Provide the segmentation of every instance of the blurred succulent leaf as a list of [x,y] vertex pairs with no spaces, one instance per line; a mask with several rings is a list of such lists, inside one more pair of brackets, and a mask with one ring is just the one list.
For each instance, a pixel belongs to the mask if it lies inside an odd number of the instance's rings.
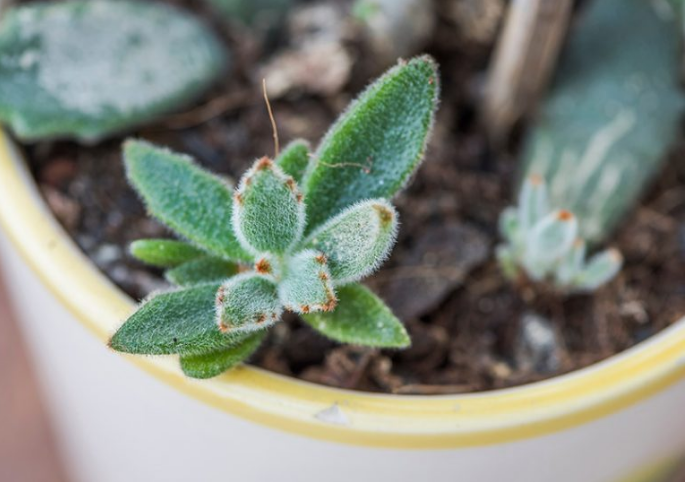
[[577,277],[574,281],[574,286],[577,290],[584,291],[593,291],[610,280],[615,277],[622,267],[623,259],[619,252],[614,249],[608,249],[593,256],[579,273]]
[[219,375],[230,369],[235,367],[247,360],[259,347],[267,332],[264,331],[251,334],[243,340],[236,344],[220,351],[199,355],[183,355],[179,358],[182,371],[189,377],[199,379],[208,379]]
[[586,252],[586,242],[578,237],[574,242],[571,248],[566,255],[563,256],[556,270],[556,280],[559,285],[569,285],[582,269],[585,262]]
[[129,353],[157,355],[162,354],[201,354],[215,351],[229,346],[241,340],[243,336],[224,334],[219,331],[216,320],[215,301],[219,284],[208,284],[155,295],[141,305],[137,311],[123,324],[110,340],[110,347],[117,351]]
[[578,223],[576,218],[572,213],[562,210],[550,213],[533,226],[528,236],[526,247],[526,255],[532,258],[543,260],[556,260],[568,252],[577,237],[578,227]]
[[398,216],[394,208],[382,198],[358,203],[349,207],[327,222],[308,237],[304,246],[323,252],[328,260],[328,265],[335,284],[340,285],[356,281],[372,273],[386,258],[395,241],[398,221]]
[[300,183],[308,167],[310,160],[310,147],[308,142],[300,139],[290,142],[276,159],[275,162],[286,174],[290,176],[298,183]]
[[507,207],[501,214],[499,218],[499,229],[500,233],[509,243],[516,244],[520,239],[521,229],[520,225],[519,212],[515,207]]
[[130,252],[132,256],[145,263],[154,266],[166,268],[172,268],[206,255],[205,253],[197,248],[187,243],[180,241],[168,239],[141,239],[133,242],[130,246]]
[[189,286],[206,283],[219,283],[239,273],[239,266],[232,262],[220,258],[209,256],[203,256],[182,264],[165,272],[165,276],[168,281],[179,286]]
[[282,254],[301,238],[305,222],[305,209],[302,195],[294,179],[286,174],[268,158],[261,158],[253,166],[243,177],[234,198],[233,217],[234,228],[244,248],[256,254],[266,252]]
[[546,185],[540,177],[535,175],[529,175],[523,182],[519,195],[519,224],[523,230],[527,231],[531,229],[550,212],[550,209]]
[[0,22],[0,120],[8,124],[21,139],[28,140],[59,138],[75,138],[85,141],[95,141],[112,134],[152,120],[191,101],[204,91],[227,67],[228,54],[208,27],[187,12],[158,2],[69,0],[62,2],[31,3],[8,9]]
[[668,15],[668,4],[639,0],[603,0],[588,3],[572,27],[553,85],[539,112],[537,124],[531,129],[524,155],[524,172],[543,176],[547,180],[552,205],[561,206],[573,212],[579,219],[581,236],[594,245],[607,237],[637,200],[662,165],[667,150],[675,139],[680,127],[679,122],[685,102],[679,80],[682,57],[680,49],[681,25],[676,14]]
[[212,253],[229,260],[250,261],[251,257],[241,246],[232,228],[232,193],[222,181],[194,164],[188,156],[178,154],[142,141],[128,140],[124,147],[124,156],[128,179],[141,196],[150,213],[179,234]]
[[338,305],[333,312],[321,312],[301,315],[304,321],[320,333],[336,341],[350,344],[383,348],[404,348],[409,346],[411,342],[403,325],[393,314],[384,302],[363,285],[354,283],[340,287],[338,291]]
[[501,245],[496,248],[496,257],[504,274],[509,280],[515,280],[518,274],[518,269],[515,256],[511,247],[507,245]]
[[305,177],[304,190],[307,196],[307,233],[311,231],[352,204],[370,198],[392,198],[405,184],[423,158],[429,134],[432,126],[439,93],[439,78],[435,62],[429,57],[424,56],[400,63],[376,81],[351,104],[326,135],[315,153],[313,166]]
[[298,313],[307,313],[321,311],[330,311],[334,309],[337,302],[325,256],[314,250],[305,250],[291,256],[288,260],[284,276],[278,287],[279,298],[286,309]]

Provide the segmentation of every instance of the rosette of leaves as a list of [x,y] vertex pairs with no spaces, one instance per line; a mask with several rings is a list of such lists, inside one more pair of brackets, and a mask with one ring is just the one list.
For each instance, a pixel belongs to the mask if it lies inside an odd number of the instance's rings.
[[402,187],[422,160],[434,116],[439,89],[436,64],[430,58],[422,57],[397,65],[368,88],[335,123],[313,155],[305,141],[293,141],[275,160],[260,158],[244,176],[234,191],[221,179],[196,166],[191,159],[141,141],[128,141],[123,150],[128,177],[151,213],[185,240],[141,240],[132,244],[132,255],[150,264],[166,268],[166,277],[179,288],[150,296],[109,341],[114,350],[136,354],[179,354],[182,369],[190,377],[205,378],[215,376],[241,363],[256,350],[269,328],[279,321],[284,310],[299,314],[312,328],[335,341],[377,347],[406,347],[411,343],[402,324],[376,295],[358,282],[383,262],[395,241],[397,214],[389,201]]
[[512,280],[517,280],[523,277],[534,282],[547,282],[563,293],[591,292],[608,282],[618,273],[622,265],[622,257],[616,249],[611,248],[600,252],[586,260],[586,243],[579,235],[579,222],[574,214],[566,210],[551,210],[546,184],[540,176],[531,175],[524,181],[519,195],[518,206],[507,208],[500,217],[500,231],[506,242],[497,248],[497,257],[505,275]]
[[91,142],[151,120],[191,101],[205,90],[227,68],[228,54],[207,26],[188,13],[158,2],[119,0],[70,0],[62,2],[33,3],[7,9],[0,23],[0,122],[6,123],[21,139],[72,138]]

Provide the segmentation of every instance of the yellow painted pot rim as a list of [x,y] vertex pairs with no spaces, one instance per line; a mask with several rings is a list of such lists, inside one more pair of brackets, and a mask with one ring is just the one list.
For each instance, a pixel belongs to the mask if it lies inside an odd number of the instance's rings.
[[[257,368],[245,367],[208,381],[184,378],[174,357],[128,357],[133,363],[169,385],[213,407],[268,426],[321,439],[358,445],[419,449],[469,447],[506,442],[543,435],[583,424],[618,411],[662,391],[685,376],[685,323],[684,319],[634,348],[591,367],[547,381],[516,388],[477,394],[439,396],[379,395],[328,388],[274,374]],[[134,308],[134,302],[113,285],[84,255],[54,219],[42,199],[28,170],[8,136],[0,132],[0,224],[16,248],[42,281],[82,324],[93,332],[105,348],[106,340]]]

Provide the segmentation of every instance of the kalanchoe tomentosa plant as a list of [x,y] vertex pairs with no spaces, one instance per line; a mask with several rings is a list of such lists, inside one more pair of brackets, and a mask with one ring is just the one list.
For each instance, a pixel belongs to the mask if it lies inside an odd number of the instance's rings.
[[616,249],[607,249],[586,260],[586,242],[578,236],[579,227],[577,219],[571,212],[564,210],[551,210],[546,185],[541,177],[532,175],[523,181],[519,196],[518,206],[507,208],[500,217],[500,231],[506,242],[497,248],[497,257],[506,276],[514,281],[522,275],[535,282],[548,281],[559,290],[566,293],[593,291],[613,278],[621,268],[623,258]]
[[268,328],[279,321],[284,310],[295,312],[318,332],[340,342],[379,347],[407,347],[410,341],[404,327],[386,305],[358,281],[372,272],[385,259],[395,241],[397,214],[388,201],[403,186],[422,159],[434,116],[439,89],[436,65],[424,56],[398,65],[368,88],[336,122],[313,155],[304,141],[293,141],[275,160],[260,158],[243,177],[234,193],[226,182],[195,165],[191,159],[141,141],[127,141],[124,152],[128,178],[143,199],[151,213],[186,240],[141,240],[132,244],[132,254],[145,262],[169,269],[165,276],[180,288],[151,296],[123,325],[110,340],[111,347],[119,351],[140,354],[179,354],[183,372],[194,378],[214,377],[242,362],[257,349]]

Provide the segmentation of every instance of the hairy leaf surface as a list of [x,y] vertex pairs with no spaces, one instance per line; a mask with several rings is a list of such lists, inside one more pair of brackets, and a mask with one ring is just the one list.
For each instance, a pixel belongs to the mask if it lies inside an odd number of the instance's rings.
[[280,318],[282,307],[278,297],[276,284],[269,277],[252,273],[244,273],[230,279],[221,285],[217,294],[217,319],[220,330],[226,333],[249,333],[261,330],[275,324]]
[[244,248],[256,254],[266,252],[281,254],[300,239],[304,228],[305,218],[305,211],[303,199],[296,182],[271,161],[267,158],[262,158],[244,175],[234,198],[233,217],[234,228]]
[[201,354],[225,348],[241,340],[243,336],[221,333],[217,325],[215,307],[218,284],[208,284],[159,294],[146,301],[119,329],[109,342],[112,349],[122,352],[155,355],[162,354]]
[[289,258],[284,277],[279,284],[279,297],[286,309],[299,313],[306,313],[320,311],[329,311],[334,309],[337,300],[334,292],[330,273],[328,269],[325,256],[314,250],[305,250]]
[[248,261],[252,258],[241,246],[232,228],[232,194],[228,187],[217,177],[202,169],[193,163],[190,157],[174,153],[166,149],[157,147],[146,142],[129,140],[124,145],[124,156],[128,179],[142,197],[150,213],[179,234],[211,252],[226,259]]
[[402,62],[371,85],[347,110],[332,127],[321,143],[316,153],[314,166],[305,179],[303,188],[307,195],[307,216],[309,232],[347,207],[361,200],[373,198],[391,198],[407,181],[424,156],[427,141],[433,121],[439,93],[439,81],[436,63],[429,57],[419,57],[406,62]]
[[259,347],[267,332],[258,332],[250,335],[242,341],[230,347],[220,351],[199,355],[182,355],[180,358],[180,364],[183,371],[189,377],[200,379],[208,379],[219,375],[228,370],[237,366],[248,359]]
[[304,320],[317,331],[330,338],[339,342],[366,346],[390,348],[403,348],[410,345],[410,339],[403,325],[393,314],[383,301],[374,294],[367,288],[359,284],[350,284],[339,288],[338,293],[339,304],[333,312],[323,312],[301,315]]
[[232,262],[218,258],[209,256],[203,256],[180,265],[166,272],[165,277],[172,283],[181,286],[188,286],[205,283],[210,283],[221,282],[239,273],[239,266]]
[[300,183],[308,167],[310,160],[310,147],[308,142],[303,140],[296,140],[288,144],[275,161],[278,166],[288,175],[292,177],[297,183]]
[[397,213],[387,201],[381,199],[362,202],[348,208],[323,225],[308,238],[305,245],[322,252],[326,255],[330,272],[336,285],[344,284],[359,280],[373,272],[387,256],[395,241],[397,229]]
[[133,256],[144,263],[159,267],[171,268],[205,255],[205,253],[197,248],[185,242],[167,239],[141,239],[133,242],[130,246],[130,251]]

